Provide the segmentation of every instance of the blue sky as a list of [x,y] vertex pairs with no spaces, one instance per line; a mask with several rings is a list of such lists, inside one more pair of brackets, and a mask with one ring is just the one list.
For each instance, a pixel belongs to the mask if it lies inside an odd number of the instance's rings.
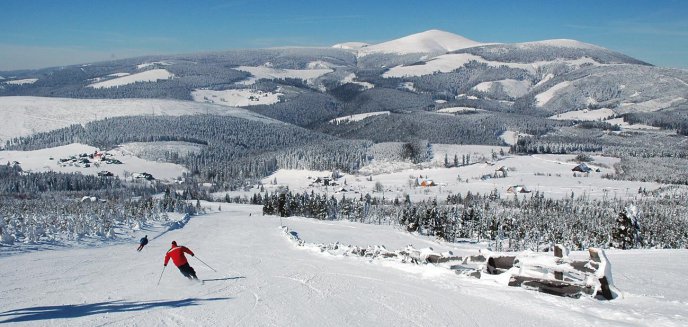
[[254,48],[280,46],[328,46],[339,42],[358,41],[376,43],[431,29],[439,29],[458,34],[477,41],[506,43],[558,38],[574,39],[602,46],[660,66],[688,68],[688,0],[642,0],[610,1],[601,0],[481,1],[410,1],[338,0],[302,1],[236,0],[232,1],[124,0],[65,0],[1,0],[0,5],[0,70],[20,69],[80,63],[150,54],[186,53],[237,48]]

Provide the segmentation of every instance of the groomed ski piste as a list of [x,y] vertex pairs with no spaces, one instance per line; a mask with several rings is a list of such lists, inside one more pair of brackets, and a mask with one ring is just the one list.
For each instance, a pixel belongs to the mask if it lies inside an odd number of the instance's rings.
[[[559,297],[485,280],[455,275],[453,271],[430,264],[414,264],[352,256],[333,255],[310,246],[298,246],[280,226],[298,232],[299,239],[312,244],[338,242],[357,246],[382,245],[389,249],[401,249],[409,245],[419,249],[431,247],[435,252],[452,251],[459,255],[476,254],[485,244],[449,244],[407,233],[394,227],[290,217],[261,216],[261,206],[220,204],[205,203],[210,213],[191,217],[182,228],[164,230],[147,225],[133,235],[131,243],[113,242],[90,247],[67,247],[8,254],[3,246],[0,262],[0,324],[28,326],[599,326],[685,326],[688,322],[688,285],[684,282],[688,267],[688,250],[607,250],[616,286],[622,295],[609,302],[585,296],[578,299]],[[163,259],[173,239],[195,252],[197,258],[187,257],[204,284],[186,280],[171,262],[163,271]],[[137,238],[147,233],[151,242],[140,252],[136,252]],[[585,256],[575,252],[571,256]]]

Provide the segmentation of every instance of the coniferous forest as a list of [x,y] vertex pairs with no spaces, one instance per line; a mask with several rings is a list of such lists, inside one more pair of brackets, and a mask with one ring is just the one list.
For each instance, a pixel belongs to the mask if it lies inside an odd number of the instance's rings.
[[389,200],[372,197],[368,194],[357,197],[336,197],[312,193],[294,193],[287,191],[253,195],[251,203],[262,204],[264,215],[301,216],[324,220],[343,220],[374,224],[395,224],[406,231],[434,237],[451,242],[487,241],[494,251],[548,250],[555,244],[563,244],[572,249],[583,250],[589,247],[642,248],[685,248],[688,244],[688,222],[685,215],[688,197],[685,193],[675,192],[669,189],[631,201],[612,198],[596,200],[573,196],[559,200],[549,199],[538,193],[501,198],[496,190],[489,194],[450,195],[444,202],[436,200],[413,202],[409,198]]

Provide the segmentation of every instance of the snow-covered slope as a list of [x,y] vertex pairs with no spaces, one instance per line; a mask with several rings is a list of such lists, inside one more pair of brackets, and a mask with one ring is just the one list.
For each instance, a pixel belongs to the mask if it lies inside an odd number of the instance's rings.
[[377,116],[378,115],[388,115],[391,113],[388,111],[381,111],[377,112],[372,112],[352,115],[340,117],[330,120],[329,123],[337,124],[360,121],[369,117]]
[[[279,217],[260,216],[260,207],[222,204],[222,211],[195,217],[182,229],[161,234],[144,229],[151,241],[141,252],[136,252],[136,243],[97,248],[56,250],[0,257],[0,323],[42,326],[140,325],[145,326],[173,325],[218,326],[574,326],[684,326],[687,314],[688,290],[682,278],[688,266],[688,250],[608,251],[616,286],[623,292],[623,297],[608,303],[587,298],[577,299],[561,298],[519,288],[510,288],[493,282],[458,276],[448,270],[429,265],[415,265],[332,255],[297,247],[281,234]],[[396,230],[390,227],[283,217],[282,222],[307,242],[340,242],[361,246],[382,244],[393,250],[412,243],[417,248],[432,246],[438,251],[453,248],[457,254],[477,253],[476,247],[441,244]],[[163,269],[163,258],[172,240],[189,247],[197,255],[188,259],[205,285],[186,280],[172,264]],[[212,204],[215,211],[219,204]]]
[[4,81],[4,83],[13,85],[17,85],[32,84],[39,80],[35,78],[28,78],[30,79],[26,79],[14,80]]
[[430,30],[420,33],[414,34],[397,39],[381,43],[360,48],[358,52],[359,56],[363,56],[375,53],[389,53],[398,54],[421,53],[444,53],[470,47],[478,46],[483,44],[452,33],[438,30]]
[[370,44],[363,42],[346,42],[342,43],[339,43],[331,46],[334,47],[332,48],[355,50],[363,48],[369,46]]
[[236,107],[240,107],[256,105],[267,105],[276,103],[280,101],[279,97],[283,95],[282,93],[264,92],[259,90],[245,89],[236,89],[216,91],[214,90],[201,89],[197,90],[194,90],[191,94],[195,102],[200,102],[211,103],[225,106]]
[[510,79],[506,79],[502,80],[486,82],[483,82],[475,86],[474,89],[485,92],[489,91],[493,86],[497,85],[502,88],[505,93],[511,97],[517,98],[527,94],[531,85],[529,81]]
[[[603,179],[604,174],[611,172],[615,164],[619,163],[620,159],[612,157],[594,156],[594,162],[588,164],[594,169],[600,168],[600,173],[595,172],[584,178],[573,176],[571,169],[579,163],[574,160],[575,155],[549,155],[513,156],[491,163],[491,152],[508,152],[508,148],[504,147],[471,145],[433,145],[433,162],[423,167],[404,161],[388,162],[375,160],[361,169],[359,176],[345,174],[336,182],[347,187],[323,187],[313,183],[313,178],[330,176],[331,172],[280,169],[262,180],[263,187],[272,192],[288,186],[289,190],[296,193],[310,192],[347,197],[369,193],[373,196],[383,197],[383,193],[375,191],[375,184],[380,183],[384,190],[384,197],[388,199],[403,199],[407,194],[415,201],[445,198],[447,194],[461,194],[474,193],[487,194],[494,192],[505,198],[512,196],[508,191],[509,186],[524,185],[548,198],[557,199],[569,198],[573,192],[576,195],[584,194],[591,199],[602,199],[608,196],[619,198],[630,199],[638,195],[633,190],[644,188],[654,191],[663,185],[652,182],[644,182]],[[456,155],[460,164],[463,155],[470,155],[472,164],[460,167],[444,168],[443,163],[446,154],[450,164]],[[433,180],[440,187],[426,188],[412,185],[417,176]],[[491,178],[500,166],[508,168],[508,176],[503,178]],[[510,142],[515,142],[515,133],[505,133],[504,138],[511,138]],[[249,197],[253,195],[253,191],[240,194],[232,194]],[[372,180],[368,180],[365,176],[372,176]],[[278,185],[269,184],[276,180]],[[490,178],[483,179],[487,174]]]
[[483,111],[485,110],[468,107],[447,107],[449,108],[444,108],[436,110],[436,112],[441,113],[453,114],[454,113],[474,113],[479,111]]
[[604,48],[591,44],[575,40],[569,39],[551,39],[547,40],[529,42],[517,43],[518,46],[525,47],[540,47],[544,46],[553,47],[576,48],[581,49],[596,49],[600,50],[604,49]]
[[173,78],[175,75],[164,69],[152,69],[154,70],[149,70],[139,73],[124,76],[101,82],[95,83],[88,85],[88,87],[96,88],[97,89],[114,87],[131,84],[138,82],[155,82],[159,80],[165,80]]
[[615,115],[614,111],[608,108],[601,108],[603,109],[591,110],[587,110],[587,109],[575,111],[571,111],[564,113],[551,116],[550,119],[561,120],[578,120],[587,121],[604,120]]
[[167,115],[174,116],[209,113],[223,115],[230,115],[247,119],[257,119],[269,122],[273,120],[240,108],[230,108],[223,106],[185,101],[142,99],[75,99],[36,97],[0,97],[0,141],[15,137],[66,127],[73,124],[84,124],[91,121],[112,117],[143,115]]
[[289,78],[300,79],[310,83],[314,79],[331,72],[333,70],[328,68],[312,69],[280,69],[264,65],[265,66],[242,66],[234,68],[234,69],[247,72],[254,76],[246,80],[240,82],[240,84],[249,85],[253,84],[260,79],[282,79]]
[[640,65],[627,65],[610,65],[590,66],[556,77],[533,88],[530,94],[535,97],[537,106],[545,110],[557,113],[585,109],[592,104],[599,108],[611,108],[617,114],[637,112],[652,112],[671,108],[676,109],[688,102],[688,76],[677,71]]
[[157,66],[155,65],[164,66],[168,66],[173,64],[173,63],[165,61],[158,61],[154,62],[150,62],[139,64],[137,65],[137,69],[143,69],[152,66]]
[[348,83],[360,85],[364,90],[370,89],[374,87],[374,85],[368,82],[362,82],[356,81],[356,76],[353,72],[343,78],[341,81],[342,85]]
[[85,175],[96,175],[102,171],[109,171],[114,175],[124,179],[136,172],[147,172],[152,174],[155,179],[169,183],[175,178],[180,177],[189,170],[182,166],[166,162],[146,160],[133,155],[125,148],[119,147],[109,151],[110,158],[119,160],[123,164],[110,164],[94,161],[87,167],[70,163],[60,163],[59,159],[64,159],[84,153],[91,154],[100,149],[85,144],[71,144],[63,146],[31,151],[0,151],[0,162],[19,162],[24,171],[39,172],[45,172],[49,171],[69,173],[79,173]]
[[384,77],[398,77],[419,76],[432,74],[437,72],[442,73],[450,72],[464,66],[471,61],[483,61],[481,57],[469,54],[448,54],[438,56],[426,61],[406,66],[396,66],[391,68],[382,75]]
[[569,86],[571,82],[567,81],[565,81],[555,85],[543,92],[538,94],[535,96],[536,104],[537,106],[541,107],[551,100],[555,95],[557,92]]
[[586,65],[599,65],[599,63],[590,58],[583,58],[568,60],[556,59],[548,61],[526,62],[508,62],[488,60],[480,56],[468,53],[452,53],[445,54],[419,61],[410,65],[403,65],[392,67],[381,76],[386,77],[403,77],[428,75],[436,73],[447,73],[461,68],[470,62],[474,61],[481,64],[485,64],[491,67],[505,67],[523,70],[531,74],[536,74],[539,68],[548,66],[559,65],[565,65],[573,68],[577,68]]

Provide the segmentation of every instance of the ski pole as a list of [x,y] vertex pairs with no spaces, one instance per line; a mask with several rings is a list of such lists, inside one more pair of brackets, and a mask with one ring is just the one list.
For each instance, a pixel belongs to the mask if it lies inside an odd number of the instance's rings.
[[167,266],[164,266],[162,271],[160,277],[156,286],[160,286],[159,285],[160,282],[166,267]]
[[196,256],[192,256],[195,258],[205,265],[212,270],[216,272],[218,271],[216,270],[207,264]]

